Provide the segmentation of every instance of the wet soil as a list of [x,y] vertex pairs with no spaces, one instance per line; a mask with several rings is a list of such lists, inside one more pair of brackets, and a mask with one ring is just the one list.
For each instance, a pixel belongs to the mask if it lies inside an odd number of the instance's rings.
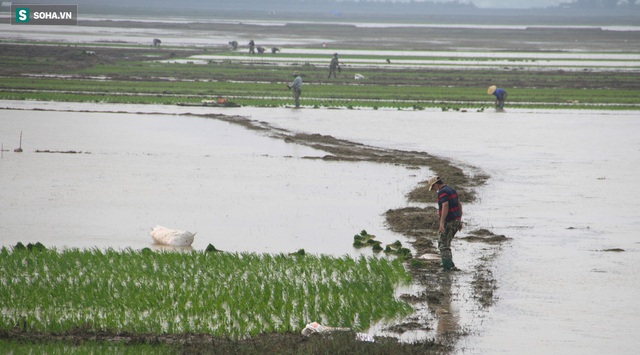
[[[213,34],[222,33],[229,35],[229,41],[236,40],[240,43],[245,43],[244,37],[248,39],[254,37],[258,40],[265,35],[282,38],[293,37],[311,39],[331,39],[331,48],[366,48],[416,50],[458,50],[462,48],[481,48],[509,51],[540,51],[557,50],[564,51],[568,48],[587,51],[618,51],[621,47],[631,51],[640,50],[640,40],[635,32],[609,31],[596,27],[556,29],[550,26],[512,27],[499,28],[431,27],[415,27],[410,25],[393,27],[360,27],[348,24],[322,23],[287,23],[283,25],[269,26],[267,32],[264,25],[244,23],[240,20],[236,23],[207,23],[203,22],[179,23],[164,23],[159,25],[166,29],[208,31]],[[144,28],[159,28],[157,23],[137,21],[99,21],[81,21],[79,25],[86,26]],[[452,22],[461,20],[456,18]]]
[[[221,339],[205,334],[158,335],[100,332],[87,325],[67,334],[34,334],[24,327],[0,334],[0,338],[27,342],[63,341],[75,344],[87,341],[108,341],[112,342],[162,344],[174,346],[181,352],[216,353],[257,353],[273,348],[278,353],[324,352],[349,353],[401,353],[448,352],[455,343],[456,339],[466,333],[462,330],[454,328],[436,341],[431,339],[410,344],[398,342],[396,338],[376,338],[376,343],[372,344],[355,341],[353,335],[336,334],[307,338],[295,333],[285,334],[266,334],[242,340]],[[274,139],[282,140],[288,143],[307,146],[328,153],[322,157],[306,157],[312,159],[367,162],[396,165],[408,169],[427,168],[442,177],[459,191],[461,200],[467,203],[473,202],[476,197],[475,189],[486,181],[489,177],[473,167],[459,167],[449,161],[424,152],[380,148],[324,135],[292,132],[272,126],[268,123],[239,116],[208,114],[201,117],[223,121],[241,126]],[[422,259],[421,255],[438,255],[437,240],[438,214],[435,207],[410,207],[388,210],[385,214],[389,229],[404,235],[409,239],[415,254],[405,262],[416,281],[424,291],[416,295],[402,294],[401,298],[419,308],[428,310],[435,318],[442,307],[451,303],[452,282],[450,273],[441,271],[439,258]],[[472,273],[472,296],[483,307],[490,307],[494,300],[493,293],[497,283],[490,271],[491,253],[473,269],[466,271]],[[402,321],[388,326],[386,331],[397,334],[415,330],[430,331],[438,326],[420,317],[410,316]],[[435,195],[423,182],[407,195],[407,202],[435,203]],[[491,232],[483,230],[474,234],[495,244],[503,241],[494,237]]]
[[[309,157],[309,159],[318,159],[348,161],[361,161],[402,166],[408,169],[419,167],[425,167],[442,177],[449,184],[456,187],[462,202],[470,203],[476,200],[476,188],[486,182],[489,177],[474,167],[467,166],[464,170],[449,160],[434,156],[426,152],[386,149],[335,138],[331,136],[316,134],[296,133],[273,127],[266,123],[239,116],[205,115],[207,117],[241,125],[249,129],[260,131],[275,139],[281,139],[288,143],[304,145],[330,153],[321,158]],[[391,230],[402,234],[408,238],[416,254],[407,263],[415,281],[424,286],[424,291],[418,295],[400,295],[403,299],[411,303],[416,307],[429,309],[433,314],[441,310],[440,305],[447,305],[451,303],[451,293],[452,281],[449,272],[442,272],[439,258],[419,258],[423,255],[438,255],[437,242],[439,221],[437,208],[431,206],[423,208],[409,207],[388,210],[385,215],[388,226]],[[493,291],[497,288],[497,283],[490,270],[491,261],[499,249],[499,244],[509,239],[504,236],[497,236],[488,230],[484,229],[471,232],[470,241],[483,241],[495,247],[488,251],[473,271],[472,282],[473,298],[483,307],[490,307],[494,301]],[[414,329],[427,330],[434,329],[436,325],[427,323],[422,319],[410,316],[400,323],[391,326],[386,330],[400,334]],[[436,203],[436,197],[434,191],[429,191],[425,180],[406,195],[408,202]],[[458,337],[466,333],[460,329],[453,329],[433,345],[448,350]]]
[[0,339],[10,339],[23,343],[50,342],[66,343],[70,346],[81,344],[88,341],[97,342],[115,342],[126,345],[145,344],[156,345],[173,349],[175,353],[188,354],[256,354],[274,353],[281,354],[424,354],[434,354],[447,353],[448,350],[444,347],[429,341],[418,344],[408,344],[398,343],[396,339],[391,337],[377,337],[375,342],[365,342],[356,340],[355,333],[349,331],[332,333],[328,335],[312,335],[308,337],[297,333],[260,334],[254,337],[243,339],[218,338],[205,334],[167,334],[159,335],[124,333],[91,332],[80,328],[64,334],[38,334],[15,331],[0,333]]
[[[0,76],[11,76],[21,74],[69,74],[98,65],[106,65],[124,61],[130,62],[150,60],[150,58],[158,60],[166,60],[179,56],[210,54],[212,51],[198,50],[186,48],[182,50],[167,50],[163,48],[145,47],[132,48],[114,47],[100,47],[98,56],[89,54],[96,51],[96,47],[89,44],[83,45],[34,44],[30,43],[22,44],[4,44],[0,45],[0,56],[11,62],[15,61],[15,65],[0,66]],[[20,62],[26,57],[30,60]],[[137,79],[132,77],[131,80]]]
[[[318,49],[323,39],[331,39],[331,49],[404,50],[437,51],[495,51],[495,59],[502,59],[500,53],[517,52],[543,53],[548,52],[587,52],[636,53],[640,51],[640,38],[635,31],[608,31],[597,28],[558,29],[541,27],[517,29],[513,28],[441,28],[409,27],[367,28],[337,24],[288,24],[281,26],[263,26],[239,23],[164,23],[160,27],[181,30],[204,30],[222,34],[243,43],[242,39],[267,34],[271,37],[298,39],[303,38],[310,43],[295,46]],[[390,76],[387,68],[368,68],[367,84],[372,85],[412,85],[416,83],[431,87],[455,87],[482,86],[489,82],[499,82],[503,87],[551,89],[565,88],[574,89],[610,88],[632,90],[640,90],[640,72],[635,70],[622,73],[585,68],[583,73],[558,69],[530,67],[524,70],[515,65],[507,66],[422,70],[395,68],[394,72],[411,76],[411,83],[396,75]],[[0,75],[13,76],[25,74],[71,74],[75,77],[91,79],[90,75],[83,74],[82,70],[102,64],[111,64],[124,61],[133,62],[152,59],[159,60],[228,52],[227,45],[213,45],[206,47],[113,47],[76,44],[69,45],[29,43],[20,44],[0,43],[0,59],[11,64],[0,67]],[[224,63],[228,69],[222,78],[220,72],[198,73],[196,78],[193,73],[172,72],[169,78],[152,77],[121,73],[109,75],[112,79],[138,81],[183,80],[228,80],[251,81],[257,80],[253,72],[235,69],[248,69],[244,64]],[[158,28],[159,24],[150,22],[116,21],[86,21],[86,26]],[[259,81],[281,82],[283,76],[280,72],[289,68],[265,66]],[[337,78],[332,84],[347,84],[347,78]],[[544,70],[545,75],[540,75],[540,70]],[[93,52],[99,55],[88,55]]]
[[[534,51],[559,50],[576,47],[576,37],[583,39],[579,43],[582,50],[609,50],[622,47],[632,50],[640,49],[640,41],[635,34],[619,33],[598,30],[568,31],[560,38],[549,29],[509,30],[499,30],[410,28],[364,29],[353,26],[329,26],[287,25],[272,29],[271,36],[288,35],[293,32],[300,36],[322,36],[341,39],[332,44],[336,48],[370,48],[393,49],[446,50],[471,47],[488,49],[503,46],[515,51]],[[185,353],[263,353],[267,352],[288,353],[383,353],[406,354],[449,351],[457,339],[466,332],[456,328],[436,343],[432,340],[411,344],[400,343],[394,338],[376,338],[376,343],[356,342],[352,333],[336,333],[329,336],[303,337],[298,333],[276,334],[264,334],[244,340],[219,339],[203,334],[158,335],[96,332],[89,327],[81,327],[68,334],[35,334],[23,328],[0,333],[0,338],[24,341],[66,341],[75,344],[87,341],[121,341],[128,343],[168,344]],[[323,135],[292,132],[274,127],[266,123],[238,116],[206,115],[211,119],[223,120],[289,143],[304,145],[327,152],[322,158],[307,157],[313,159],[368,162],[397,165],[410,169],[426,167],[456,188],[463,202],[470,203],[476,200],[476,188],[486,182],[489,177],[474,167],[460,167],[449,161],[424,152],[384,149]],[[415,252],[414,258],[406,262],[415,280],[423,286],[423,291],[417,295],[401,295],[402,299],[415,305],[423,305],[435,315],[442,305],[451,304],[451,273],[442,272],[439,260],[418,258],[424,254],[437,255],[437,210],[433,207],[405,207],[387,211],[385,215],[390,229],[408,237]],[[176,56],[176,51],[162,48],[141,48],[135,49],[101,48],[101,56],[88,55],[93,47],[1,44],[0,53],[12,53],[21,58],[36,58],[47,65],[35,65],[27,71],[32,74],[57,72],[61,73],[124,60],[166,59]],[[493,292],[498,285],[490,269],[492,256],[499,251],[499,244],[509,239],[480,229],[461,240],[486,243],[489,250],[471,272],[473,297],[483,307],[490,307],[495,300]],[[208,26],[213,31],[226,31],[237,35],[263,32],[263,27],[238,24],[189,24],[186,26]],[[400,334],[412,330],[431,330],[437,326],[423,319],[409,317],[404,322],[390,326],[389,331]],[[423,182],[407,195],[407,202],[435,203],[435,196]],[[570,81],[574,87],[586,87],[584,80],[580,75],[569,75]],[[16,76],[15,69],[9,65],[0,67],[0,75]],[[119,26],[124,24],[97,22],[82,25]],[[128,27],[149,27],[149,23],[126,23]],[[189,55],[212,53],[208,50],[190,50]],[[520,86],[537,86],[533,83],[520,83]],[[184,24],[164,24],[161,26],[184,26]]]

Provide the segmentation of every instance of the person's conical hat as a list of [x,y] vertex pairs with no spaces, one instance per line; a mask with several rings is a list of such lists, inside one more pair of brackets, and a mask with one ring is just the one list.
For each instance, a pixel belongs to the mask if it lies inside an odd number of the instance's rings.
[[487,94],[491,95],[492,94],[496,91],[497,87],[494,85],[493,85],[489,87],[487,91]]

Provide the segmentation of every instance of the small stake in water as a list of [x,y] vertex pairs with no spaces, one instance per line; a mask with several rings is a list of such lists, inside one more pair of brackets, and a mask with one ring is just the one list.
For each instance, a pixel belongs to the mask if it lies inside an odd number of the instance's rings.
[[22,130],[20,136],[20,141],[19,148],[14,149],[14,152],[23,152],[23,149],[21,148],[22,136]]

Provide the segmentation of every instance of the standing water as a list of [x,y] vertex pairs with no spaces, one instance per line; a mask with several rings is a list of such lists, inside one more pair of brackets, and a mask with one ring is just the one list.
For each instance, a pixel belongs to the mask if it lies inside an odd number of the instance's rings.
[[[424,151],[480,168],[492,177],[480,190],[478,202],[465,205],[466,231],[483,227],[511,238],[500,250],[491,270],[497,282],[496,303],[479,317],[468,311],[464,300],[458,299],[451,307],[460,328],[475,330],[458,344],[458,353],[555,353],[570,354],[601,353],[632,354],[639,348],[640,308],[635,300],[640,288],[635,281],[640,270],[640,240],[636,232],[640,226],[640,186],[634,182],[640,173],[640,123],[635,112],[561,111],[522,111],[472,113],[411,111],[304,110],[240,108],[232,112],[293,131],[323,134],[379,147]],[[261,137],[236,131],[214,121],[150,116],[141,120],[128,117],[141,134],[147,130],[166,141],[157,147],[150,137],[117,138],[123,144],[136,144],[130,147],[91,143],[92,154],[74,159],[98,155],[107,163],[101,169],[125,167],[131,173],[123,175],[99,169],[88,177],[111,187],[110,202],[145,207],[130,218],[126,213],[114,215],[130,229],[93,233],[95,238],[117,238],[119,245],[146,245],[136,239],[160,217],[177,225],[183,221],[202,225],[209,239],[234,229],[216,230],[218,217],[206,211],[210,202],[232,212],[242,210],[235,205],[249,206],[255,225],[269,227],[249,233],[255,241],[273,238],[272,226],[278,236],[294,222],[268,216],[296,213],[296,220],[333,222],[331,233],[353,234],[363,224],[383,227],[375,209],[360,210],[372,204],[385,205],[384,209],[399,207],[406,191],[428,177],[428,170],[411,173],[399,168],[381,169],[362,164],[353,169],[299,158],[324,154],[304,147],[265,144]],[[100,209],[102,195],[81,184],[74,190],[74,183],[53,175],[45,200],[26,207],[30,189],[38,189],[37,180],[8,169],[19,169],[14,153],[3,156],[1,177],[3,184],[2,245],[11,243],[30,230],[21,224],[33,225],[37,232],[63,226],[73,231],[76,225],[68,219],[58,226],[55,213],[46,209],[47,205],[74,210],[79,220],[86,219],[89,207]],[[263,204],[290,188],[301,198],[317,202],[311,211],[257,210],[252,202]],[[313,226],[304,221],[291,239],[276,247],[260,242],[257,252],[299,247],[312,240],[320,239],[316,252],[331,252],[323,235],[308,236]],[[238,168],[255,164],[266,171],[250,176],[224,174],[225,166],[215,165],[242,147],[253,146],[266,153],[258,160],[251,149],[241,150]],[[453,287],[461,287],[473,261],[469,259],[467,243],[457,238],[453,244],[454,260],[463,271],[453,275]],[[173,207],[163,196],[186,191],[198,196],[195,207],[186,198]],[[152,166],[158,161],[193,162],[202,168],[171,172],[176,166]],[[109,184],[110,173],[134,187],[151,183],[149,190],[132,191]],[[210,194],[196,187],[213,178],[228,183]],[[50,140],[42,147],[86,149],[79,141],[71,145]],[[229,222],[236,228],[247,228],[241,216],[226,215],[219,223]],[[103,129],[120,126],[117,118],[108,115],[99,119]],[[203,150],[184,154],[187,142],[194,139]],[[55,155],[69,169],[74,169],[73,158]],[[368,177],[364,189],[347,181]],[[24,119],[12,122],[12,135],[25,123]],[[3,117],[2,140],[7,140],[7,120]],[[245,241],[226,244],[227,249],[241,248]],[[33,216],[21,216],[15,211],[27,211],[34,206]],[[127,194],[137,194],[151,200],[127,199]],[[34,119],[35,112],[10,113]],[[220,240],[237,240],[246,230]],[[12,205],[6,205],[8,193],[17,196]],[[208,201],[218,194],[224,194],[224,201]],[[214,137],[219,143],[207,145],[208,137]],[[107,223],[89,218],[81,223]],[[225,194],[227,189],[235,192],[236,200]],[[196,188],[179,187],[186,180]],[[31,154],[18,159],[41,159]],[[243,145],[230,143],[241,136]],[[195,112],[200,108],[175,108]],[[344,251],[349,242],[334,249]],[[220,108],[206,111],[228,113]],[[75,114],[65,114],[81,123]],[[44,227],[32,221],[43,219]],[[264,189],[277,189],[272,195]],[[397,236],[391,234],[384,237],[391,240]],[[246,187],[251,193],[241,194]]]
[[[458,304],[461,328],[480,323],[479,332],[462,339],[458,349],[459,353],[560,353],[565,354],[608,353],[625,354],[636,353],[640,343],[640,306],[635,299],[640,292],[640,285],[636,281],[640,272],[640,217],[640,186],[636,182],[640,172],[640,123],[637,112],[551,111],[511,111],[504,113],[338,111],[327,115],[325,111],[310,110],[301,115],[275,111],[248,112],[250,114],[287,129],[326,134],[372,145],[409,150],[425,151],[484,169],[492,177],[480,191],[479,202],[464,207],[468,230],[486,228],[511,238],[499,254],[492,272],[497,281],[497,302],[481,320],[464,313],[465,304]],[[453,246],[455,259],[462,260],[456,249],[464,250],[463,242],[457,239]],[[464,270],[464,263],[455,263]]]

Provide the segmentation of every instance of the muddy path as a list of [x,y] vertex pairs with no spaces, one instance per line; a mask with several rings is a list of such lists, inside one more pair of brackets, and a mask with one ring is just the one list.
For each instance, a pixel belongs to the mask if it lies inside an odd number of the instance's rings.
[[[451,185],[456,187],[462,202],[469,203],[476,201],[476,189],[488,180],[490,177],[474,166],[456,166],[449,160],[419,151],[406,151],[376,147],[362,144],[325,135],[292,132],[272,126],[268,123],[239,116],[211,115],[204,115],[204,117],[221,120],[261,132],[269,137],[291,143],[310,147],[329,153],[321,158],[308,158],[338,161],[356,161],[395,165],[409,169],[426,167],[437,175],[443,177]],[[418,202],[434,204],[425,208],[409,207],[388,210],[384,213],[388,228],[407,237],[415,251],[413,258],[407,261],[407,265],[417,283],[423,287],[423,291],[418,295],[401,294],[401,298],[410,303],[417,309],[428,310],[435,318],[437,323],[447,319],[448,312],[443,312],[452,302],[452,291],[455,287],[451,273],[442,271],[437,245],[439,220],[434,191],[428,191],[426,179],[407,194],[407,202]],[[478,309],[485,309],[495,303],[494,292],[498,283],[491,271],[492,260],[500,251],[500,244],[510,239],[505,236],[498,236],[486,228],[468,232],[469,236],[462,239],[469,242],[482,243],[484,249],[482,258],[467,272],[471,273],[471,297],[478,305]],[[428,332],[439,326],[431,322],[425,322],[425,318],[415,314],[408,317],[398,324],[390,326],[387,330],[393,333],[401,334],[407,331],[420,330]],[[459,337],[469,333],[453,322],[448,327],[448,331],[439,337],[437,345],[450,350]]]
[[[416,309],[429,314],[427,318],[417,313],[388,326],[384,331],[399,336],[406,332],[419,331],[432,332],[438,327],[438,323],[448,319],[446,311],[456,287],[451,273],[442,272],[437,248],[438,213],[435,207],[435,197],[422,182],[406,195],[407,202],[421,202],[433,205],[424,208],[408,207],[388,210],[384,213],[389,229],[406,236],[414,250],[413,257],[405,262],[421,290],[418,294],[401,294],[401,298]],[[477,168],[470,166],[456,166],[451,161],[420,151],[406,151],[376,147],[325,135],[294,132],[276,127],[266,122],[245,117],[215,114],[197,115],[202,118],[219,120],[238,125],[262,135],[292,144],[302,145],[326,152],[325,156],[304,158],[330,161],[363,162],[392,165],[409,170],[426,168],[442,177],[457,188],[463,202],[472,204],[476,199],[476,188],[485,183],[489,177]],[[264,334],[256,338],[240,340],[220,339],[204,334],[153,335],[122,332],[98,332],[90,326],[80,326],[72,332],[61,334],[42,334],[30,332],[26,324],[10,331],[0,332],[0,339],[34,342],[65,341],[76,344],[89,341],[159,344],[174,346],[186,352],[224,353],[224,349],[232,348],[257,350],[275,346],[279,353],[288,353],[292,348],[302,351],[322,349],[324,353],[337,345],[329,339],[310,339],[295,333],[281,334]],[[470,332],[453,322],[448,327],[448,331],[436,339],[429,339],[413,344],[398,342],[395,337],[377,337],[375,348],[346,339],[343,341],[353,347],[353,352],[380,353],[401,353],[448,352],[455,344],[458,338]],[[471,270],[460,271],[470,274],[472,297],[480,309],[490,307],[494,301],[493,291],[498,285],[491,272],[492,256],[499,252],[499,243],[506,239],[496,239],[490,231],[477,231],[472,242],[486,244],[487,254]]]
[[[427,208],[407,207],[385,211],[385,217],[390,229],[407,237],[416,253],[406,263],[422,290],[418,295],[401,295],[405,301],[431,315],[427,318],[416,315],[410,316],[386,330],[399,335],[412,330],[432,331],[438,327],[437,321],[448,320],[446,308],[450,305],[455,286],[452,275],[441,271],[437,248],[437,213],[434,195],[423,182],[407,195],[407,203],[418,202],[433,204]],[[353,26],[320,25],[316,26],[286,25],[269,32],[271,36],[320,36],[339,39],[332,43],[335,48],[365,48],[443,50],[470,46],[488,48],[503,41],[514,50],[544,51],[564,47],[557,37],[555,43],[545,42],[549,35],[546,31],[520,31],[528,40],[516,40],[513,31],[499,30],[492,31],[427,29],[417,28],[364,29]],[[367,162],[396,165],[406,169],[427,168],[457,189],[464,204],[476,201],[476,189],[487,181],[488,176],[475,167],[454,165],[451,161],[423,152],[379,148],[319,134],[292,132],[272,126],[268,123],[239,116],[202,115],[206,118],[226,121],[286,142],[310,147],[326,152],[322,158],[308,157],[314,159]],[[225,349],[247,349],[242,353],[260,353],[259,349],[278,349],[277,353],[296,353],[311,349],[321,349],[325,353],[331,353],[337,343],[323,338],[304,338],[297,334],[264,334],[257,338],[240,341],[212,338],[205,334],[157,335],[121,333],[97,333],[87,328],[80,327],[70,334],[32,334],[26,328],[0,333],[0,338],[24,341],[49,341],[62,340],[77,343],[94,340],[135,343],[156,343],[176,345],[184,352],[225,353]],[[11,45],[1,45],[9,52],[19,51],[18,57],[37,58],[44,64],[22,69],[24,73],[62,73],[125,60],[130,61],[143,60],[149,56],[164,59],[176,56],[175,51],[168,51],[162,48],[127,49],[117,48],[100,50],[106,54],[96,57],[84,55],[82,47]],[[491,272],[492,256],[499,252],[499,244],[506,239],[496,239],[491,231],[474,233],[475,239],[469,242],[486,244],[486,257],[479,259],[473,269],[462,271],[471,275],[472,298],[479,308],[490,307],[495,300],[493,293],[498,284]],[[458,339],[469,332],[454,324],[437,339],[415,344],[408,344],[382,338],[375,349],[367,348],[367,344],[346,341],[354,348],[340,348],[338,352],[345,351],[375,353],[424,353],[428,351],[445,352],[452,349]],[[594,31],[579,32],[588,40],[583,43],[591,50],[605,50],[617,46],[617,42],[630,40],[632,49],[639,42],[637,38],[608,38],[614,34]],[[264,30],[260,25],[224,24],[209,28],[213,31],[233,33],[237,36],[252,36]],[[16,76],[15,70],[8,66],[0,71],[0,75]],[[202,51],[190,50],[189,55],[212,53],[210,49]],[[126,27],[151,26],[146,24],[126,23]],[[102,21],[85,25],[104,26]],[[124,26],[120,23],[109,22],[114,26]],[[450,82],[450,78],[444,75],[442,80]],[[307,348],[315,342],[317,347]],[[541,42],[547,45],[532,44]],[[424,255],[432,257],[419,258]]]
[[449,352],[448,348],[432,342],[427,342],[416,344],[398,343],[394,337],[377,337],[375,343],[357,341],[352,331],[334,333],[329,336],[313,335],[309,337],[296,333],[270,334],[263,334],[253,337],[239,340],[227,338],[218,338],[205,334],[165,334],[161,335],[137,334],[126,332],[119,333],[99,332],[89,334],[81,328],[64,334],[36,334],[22,332],[18,330],[9,332],[0,332],[0,339],[10,339],[25,344],[54,342],[58,344],[78,345],[87,342],[103,342],[124,344],[118,348],[122,351],[129,345],[146,344],[159,347],[158,351],[162,353],[190,354],[305,354],[445,354]]

